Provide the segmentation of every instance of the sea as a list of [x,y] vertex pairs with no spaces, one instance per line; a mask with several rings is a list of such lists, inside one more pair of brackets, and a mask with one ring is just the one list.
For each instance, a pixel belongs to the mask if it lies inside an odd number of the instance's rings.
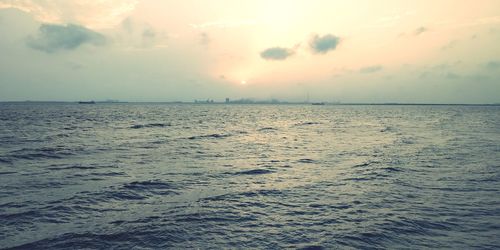
[[5,249],[359,249],[500,249],[500,106],[420,105],[307,105],[112,103],[83,104],[71,103],[0,103],[0,248]]

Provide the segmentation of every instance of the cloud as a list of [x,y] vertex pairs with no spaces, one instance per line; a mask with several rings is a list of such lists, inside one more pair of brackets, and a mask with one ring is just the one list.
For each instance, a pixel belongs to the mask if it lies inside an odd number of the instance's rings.
[[165,31],[159,30],[150,24],[146,22],[139,21],[131,17],[126,17],[120,24],[120,33],[115,34],[113,41],[113,45],[120,45],[128,49],[151,49],[163,47],[167,47],[167,40],[169,39],[169,35]]
[[103,45],[106,40],[104,36],[96,32],[81,26],[72,24],[64,25],[46,24],[42,24],[39,29],[39,34],[35,37],[30,36],[27,40],[27,45],[31,48],[49,53],[53,53],[62,50],[74,50],[84,44]]
[[45,23],[59,24],[74,23],[87,27],[97,29],[113,27],[121,22],[130,12],[134,10],[139,0],[101,0],[97,1],[79,0],[0,0],[0,9],[7,8],[14,8],[31,14],[38,21]]
[[261,52],[260,55],[263,59],[270,60],[284,60],[294,54],[294,51],[290,49],[286,48],[276,47],[271,47],[273,48],[269,48]]
[[310,46],[312,50],[316,53],[321,54],[325,54],[331,50],[335,50],[338,45],[340,42],[340,38],[336,36],[329,34],[323,36],[315,35],[314,35],[310,42]]
[[458,40],[453,40],[451,41],[440,49],[444,50],[447,50],[452,49],[456,47],[458,43]]
[[211,41],[210,37],[207,32],[204,32],[200,33],[200,44],[204,45],[208,45]]
[[128,17],[121,21],[121,26],[124,30],[130,34],[131,33],[133,33],[134,29],[134,24],[132,19],[130,18],[132,17]]
[[422,26],[414,30],[413,34],[416,36],[421,35],[423,33],[427,32],[428,30],[428,28]]
[[470,20],[470,19],[463,22],[460,22],[454,25],[456,27],[468,27],[486,25],[493,25],[499,23],[500,23],[500,16],[490,16],[488,17],[481,17],[476,19]]
[[67,62],[66,65],[73,70],[78,70],[83,68],[85,66],[81,64],[76,62]]
[[234,28],[244,26],[253,26],[258,24],[259,23],[255,20],[251,19],[246,19],[242,20],[222,20],[197,24],[190,24],[190,26],[196,29],[217,28],[223,28],[221,29],[228,28]]
[[142,33],[142,36],[145,38],[152,38],[156,37],[156,33],[153,28],[149,27],[145,29],[144,29]]
[[141,36],[142,38],[142,47],[147,48],[155,46],[157,34],[155,30],[151,27],[146,27],[142,32]]
[[365,67],[360,69],[359,72],[364,74],[368,74],[377,72],[382,70],[384,68],[380,65],[372,65],[374,66]]
[[450,64],[446,63],[440,63],[442,64],[431,65],[433,66],[428,66],[429,69],[440,72],[451,68],[453,67]]
[[495,70],[500,69],[500,61],[489,61],[489,62],[485,64],[485,67],[490,70]]
[[461,76],[457,74],[452,72],[448,72],[445,76],[447,79],[452,80],[456,80],[461,78]]

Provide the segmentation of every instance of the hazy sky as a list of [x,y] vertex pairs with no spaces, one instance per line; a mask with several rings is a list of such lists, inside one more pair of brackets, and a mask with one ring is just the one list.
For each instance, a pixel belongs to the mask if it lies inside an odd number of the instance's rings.
[[305,100],[308,92],[311,100],[354,102],[500,103],[500,0],[461,1],[457,0],[367,0],[363,1],[305,0],[301,1],[287,0],[204,0],[0,0],[0,101],[27,100],[93,100],[116,99],[134,101],[189,101],[208,98],[222,101],[225,97],[266,99],[273,98],[296,101]]

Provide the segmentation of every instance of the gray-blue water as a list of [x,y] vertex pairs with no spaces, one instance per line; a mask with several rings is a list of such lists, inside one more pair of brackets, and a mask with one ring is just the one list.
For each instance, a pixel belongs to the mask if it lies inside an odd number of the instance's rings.
[[219,105],[115,104],[80,105],[76,104],[5,104],[0,104],[0,248],[51,249],[94,248],[98,249],[163,248],[346,248],[410,248],[491,249],[500,247],[500,107],[458,106],[385,106]]

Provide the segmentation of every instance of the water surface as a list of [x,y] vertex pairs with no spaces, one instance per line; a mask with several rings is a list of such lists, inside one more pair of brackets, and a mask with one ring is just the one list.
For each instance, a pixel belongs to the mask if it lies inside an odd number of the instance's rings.
[[253,105],[77,104],[5,104],[0,105],[0,247],[5,248],[160,248],[416,248],[500,248],[500,108],[473,106],[357,106]]

